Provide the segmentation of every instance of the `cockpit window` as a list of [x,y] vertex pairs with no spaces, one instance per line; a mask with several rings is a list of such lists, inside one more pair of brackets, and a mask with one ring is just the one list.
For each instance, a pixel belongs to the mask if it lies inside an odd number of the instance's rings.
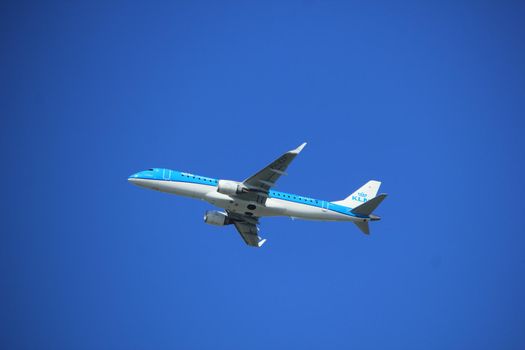
[[148,169],[148,171],[155,171],[153,170],[155,169],[152,168]]

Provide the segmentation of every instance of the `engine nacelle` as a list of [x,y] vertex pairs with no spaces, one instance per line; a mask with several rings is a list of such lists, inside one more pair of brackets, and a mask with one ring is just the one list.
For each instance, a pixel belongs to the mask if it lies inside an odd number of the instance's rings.
[[205,214],[204,218],[204,222],[211,225],[221,226],[228,225],[233,223],[226,213],[218,211],[207,211]]
[[234,181],[226,180],[219,180],[218,185],[217,191],[220,193],[227,195],[234,195],[239,194],[243,192],[243,188],[242,184],[239,183]]

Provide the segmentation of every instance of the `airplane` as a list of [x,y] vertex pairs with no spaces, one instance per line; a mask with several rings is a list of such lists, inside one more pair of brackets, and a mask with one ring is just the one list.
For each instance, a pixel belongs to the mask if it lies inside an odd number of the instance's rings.
[[387,194],[376,195],[381,184],[379,181],[371,180],[343,200],[333,202],[272,190],[279,178],[286,173],[287,168],[294,159],[306,146],[306,142],[295,149],[287,152],[260,171],[241,182],[221,179],[216,179],[168,169],[158,168],[153,168],[133,174],[127,180],[133,184],[142,187],[159,191],[203,200],[217,207],[224,209],[224,211],[207,211],[204,216],[204,223],[217,226],[234,225],[246,244],[253,247],[261,247],[267,241],[259,236],[259,219],[263,217],[284,216],[309,220],[330,221],[351,221],[365,234],[370,234],[369,222],[381,219],[372,213],[385,198]]

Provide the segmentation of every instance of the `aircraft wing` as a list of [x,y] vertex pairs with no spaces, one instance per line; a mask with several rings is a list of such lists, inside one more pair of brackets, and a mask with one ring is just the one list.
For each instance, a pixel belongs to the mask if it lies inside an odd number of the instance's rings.
[[266,239],[262,239],[258,234],[259,230],[258,226],[258,218],[248,216],[227,211],[230,218],[233,219],[233,223],[235,227],[239,233],[246,244],[255,247],[261,247],[265,243]]
[[266,239],[261,239],[258,235],[258,229],[257,225],[244,222],[234,222],[234,225],[238,231],[245,242],[247,244],[254,247],[261,247],[265,243]]
[[281,176],[286,174],[285,171],[289,165],[305,146],[306,142],[295,149],[287,152],[270,164],[252,176],[243,181],[243,184],[248,188],[251,193],[256,193],[263,197],[267,197],[269,189],[274,186],[276,182]]

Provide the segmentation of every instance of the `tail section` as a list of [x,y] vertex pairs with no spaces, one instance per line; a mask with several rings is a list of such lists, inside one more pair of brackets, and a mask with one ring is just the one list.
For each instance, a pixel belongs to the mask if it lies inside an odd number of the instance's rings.
[[366,221],[362,221],[360,222],[354,222],[356,225],[364,234],[369,235],[370,231],[369,230],[369,223]]
[[379,189],[381,182],[373,180],[371,180],[364,185],[345,199],[340,201],[332,202],[335,204],[346,206],[352,208],[356,208],[359,206],[375,197]]
[[380,194],[379,196],[375,197],[370,200],[351,210],[352,213],[361,215],[365,216],[369,216],[379,205],[382,201],[386,198],[387,194]]
[[353,221],[363,233],[368,235],[370,233],[369,226],[369,221],[375,221],[380,220],[380,217],[372,214],[372,213],[386,197],[386,194],[380,194],[380,195],[369,200],[357,207],[351,210],[352,213],[367,217],[369,218],[362,219],[365,221]]

